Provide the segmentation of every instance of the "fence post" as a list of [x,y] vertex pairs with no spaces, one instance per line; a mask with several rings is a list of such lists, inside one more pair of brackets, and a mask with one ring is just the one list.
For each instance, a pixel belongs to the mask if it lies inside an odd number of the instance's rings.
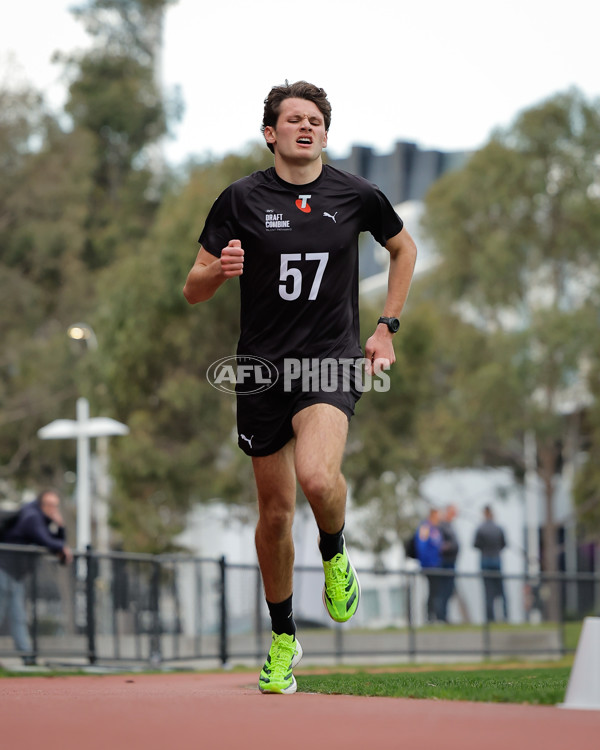
[[194,656],[199,657],[202,653],[202,625],[203,589],[203,583],[201,563],[196,559],[194,563],[195,601],[194,618]]
[[223,668],[227,667],[228,659],[228,642],[227,619],[227,601],[226,578],[226,559],[224,555],[219,559],[220,575],[220,639],[219,643],[220,657]]
[[[491,658],[491,644],[490,619],[488,609],[488,594],[487,592],[489,584],[490,575],[489,571],[481,569],[481,579],[484,592],[483,602],[484,612],[482,628],[482,641],[483,653],[486,659]],[[494,599],[492,599],[492,608],[494,605]]]
[[415,574],[408,570],[407,575],[406,600],[409,646],[409,653],[411,661],[415,661],[417,654],[416,635],[413,614],[413,603],[412,603],[416,578]]
[[557,604],[558,612],[558,634],[561,656],[565,656],[567,652],[566,645],[565,618],[565,600],[566,602],[565,587],[568,587],[569,578],[568,576],[557,582],[557,594],[558,600]]
[[95,621],[95,583],[96,571],[95,560],[92,556],[91,546],[87,544],[85,553],[86,563],[86,626],[88,645],[88,660],[90,664],[95,664],[96,660]]
[[340,623],[336,623],[335,627],[334,632],[335,654],[336,662],[340,664],[343,662],[344,650],[344,646],[343,631]]
[[33,652],[32,655],[33,663],[36,662],[38,654],[38,608],[37,604],[38,596],[38,566],[40,557],[37,553],[33,555],[33,567],[31,592],[32,598],[32,635],[31,639]]
[[259,566],[256,567],[255,590],[255,642],[257,659],[260,659],[262,651],[262,627],[261,608],[263,605],[264,597],[261,572]]
[[176,562],[173,565],[171,572],[172,580],[172,594],[175,607],[175,618],[173,638],[173,656],[178,659],[180,655],[180,637],[182,625],[181,624],[181,609],[179,596],[178,575],[178,566]]
[[158,666],[162,661],[161,638],[160,605],[160,580],[161,564],[159,560],[155,559],[152,563],[152,570],[150,586],[150,608],[152,615],[152,619],[150,643],[150,663],[154,666]]

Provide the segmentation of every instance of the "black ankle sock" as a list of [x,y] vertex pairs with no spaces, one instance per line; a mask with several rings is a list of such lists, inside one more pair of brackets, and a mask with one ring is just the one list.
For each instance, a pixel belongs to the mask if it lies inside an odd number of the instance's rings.
[[330,534],[325,532],[319,528],[319,547],[323,561],[329,561],[338,554],[342,554],[343,550],[344,540],[343,536],[344,524],[338,533]]
[[292,594],[290,597],[283,601],[278,603],[267,602],[272,624],[272,629],[274,633],[279,634],[285,633],[289,635],[295,635],[296,631],[296,625],[293,617],[292,602]]

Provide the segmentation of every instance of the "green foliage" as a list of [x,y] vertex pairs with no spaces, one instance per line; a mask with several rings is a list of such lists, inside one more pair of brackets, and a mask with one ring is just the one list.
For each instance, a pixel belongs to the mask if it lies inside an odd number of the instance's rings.
[[90,285],[83,271],[81,253],[85,238],[86,202],[91,188],[89,143],[82,134],[66,135],[45,109],[41,98],[28,90],[0,92],[0,99],[10,107],[0,107],[0,161],[6,166],[0,177],[0,297],[4,303],[0,326],[0,478],[11,479],[16,486],[33,478],[39,483],[53,482],[59,477],[57,456],[64,455],[64,467],[72,467],[73,450],[47,445],[45,450],[38,450],[37,430],[48,421],[61,416],[75,399],[74,354],[68,347],[64,333],[73,316],[85,314]]
[[70,96],[67,108],[76,125],[95,134],[99,141],[99,148],[108,169],[124,165],[130,167],[133,159],[144,146],[164,133],[165,128],[162,103],[156,90],[153,79],[153,71],[127,55],[109,56],[102,50],[93,50],[79,60],[79,71],[77,79],[70,85]]
[[528,253],[520,224],[527,218],[528,207],[520,195],[523,179],[524,164],[519,156],[497,140],[475,153],[463,170],[447,173],[431,189],[426,202],[427,209],[424,224],[428,233],[443,250],[443,263],[437,272],[443,291],[454,298],[468,297],[481,314],[492,314],[489,309],[504,304],[514,304],[524,294],[521,279],[522,262]]
[[469,300],[484,319],[498,323],[497,315],[503,307],[527,304],[532,282],[549,284],[556,297],[551,301],[561,308],[568,304],[570,272],[593,270],[598,261],[598,240],[600,233],[598,210],[600,168],[596,156],[600,147],[600,106],[596,103],[587,103],[577,91],[555,98],[521,115],[511,130],[497,133],[488,145],[476,153],[462,170],[448,173],[433,186],[427,199],[425,226],[444,256],[437,273],[440,283],[454,299]]
[[57,417],[75,417],[75,398],[82,393],[89,396],[97,388],[93,373],[97,358],[67,344],[66,327],[79,320],[91,321],[97,310],[102,275],[94,271],[128,256],[149,234],[156,210],[156,190],[151,198],[148,191],[156,182],[154,175],[144,167],[144,150],[166,130],[163,106],[154,86],[152,64],[112,48],[112,54],[100,45],[80,57],[68,60],[73,75],[67,110],[72,114],[73,126],[68,132],[46,112],[42,97],[32,90],[0,90],[0,244],[0,293],[4,303],[0,329],[2,344],[0,355],[0,478],[10,479],[13,488],[52,483],[62,488],[65,469],[74,469],[74,446],[68,441],[38,441],[37,429]]
[[126,51],[145,65],[151,67],[153,63],[155,51],[153,44],[161,33],[164,11],[170,5],[176,4],[177,0],[89,0],[72,9],[74,16],[83,23],[88,33],[97,40],[98,46],[104,47],[111,54],[118,54]]
[[182,296],[183,283],[197,253],[197,239],[211,204],[226,184],[271,161],[264,149],[239,157],[229,156],[220,164],[212,162],[194,167],[186,184],[166,197],[153,228],[144,244],[102,272],[98,289],[101,304],[92,320],[94,327],[102,336],[102,344],[88,379],[95,407],[129,425],[131,434],[112,450],[112,472],[117,485],[112,519],[130,548],[155,551],[169,547],[171,537],[180,527],[192,503],[218,497],[231,502],[254,501],[253,493],[248,493],[249,462],[242,459],[232,440],[235,400],[215,390],[206,379],[206,370],[215,359],[234,353],[239,330],[239,294],[236,280],[224,285],[210,302],[191,309]]
[[443,354],[446,365],[440,372],[444,398],[434,405],[429,436],[435,453],[444,464],[506,461],[518,471],[523,470],[522,443],[524,432],[533,431],[537,437],[539,474],[547,491],[546,569],[555,569],[552,486],[561,446],[568,445],[572,425],[568,415],[586,406],[582,399],[573,405],[574,384],[586,382],[586,362],[594,355],[600,305],[600,102],[588,102],[576,90],[557,96],[523,113],[509,130],[497,133],[488,145],[475,154],[461,171],[448,173],[432,187],[426,201],[425,228],[439,252],[440,261],[431,278],[432,292],[450,315],[459,316],[472,330],[447,331],[454,353],[448,347]]

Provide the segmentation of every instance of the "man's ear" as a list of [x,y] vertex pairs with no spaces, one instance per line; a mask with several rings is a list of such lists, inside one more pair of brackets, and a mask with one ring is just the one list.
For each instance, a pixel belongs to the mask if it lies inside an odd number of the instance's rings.
[[276,141],[276,135],[275,130],[273,126],[266,126],[264,130],[264,135],[266,143],[274,144]]
[[323,142],[322,147],[325,148],[327,147],[328,133],[326,130],[323,140]]

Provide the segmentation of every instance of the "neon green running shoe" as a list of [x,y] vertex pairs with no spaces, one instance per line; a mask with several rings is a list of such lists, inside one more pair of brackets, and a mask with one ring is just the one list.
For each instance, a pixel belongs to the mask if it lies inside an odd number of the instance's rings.
[[344,543],[343,552],[335,556],[329,561],[322,561],[325,575],[325,582],[323,590],[323,602],[330,617],[337,622],[347,622],[355,613],[359,604],[360,594],[360,587],[356,572],[351,564]]
[[259,688],[262,693],[294,694],[297,689],[297,684],[292,672],[293,667],[297,665],[302,657],[303,652],[300,644],[293,635],[283,634],[277,634],[273,632],[271,645],[267,659],[261,671],[259,679]]

